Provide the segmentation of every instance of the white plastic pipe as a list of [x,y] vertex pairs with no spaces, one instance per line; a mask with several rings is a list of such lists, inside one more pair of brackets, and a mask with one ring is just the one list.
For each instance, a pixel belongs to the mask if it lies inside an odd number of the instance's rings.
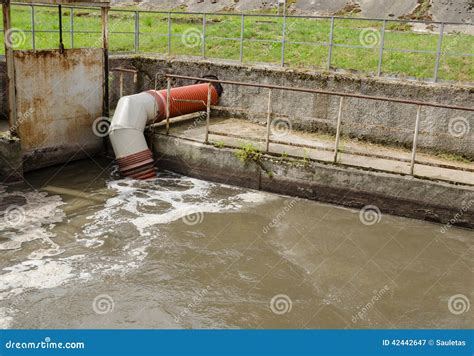
[[147,92],[122,97],[119,101],[110,126],[109,135],[113,149],[117,159],[129,156],[148,149],[144,134],[144,130],[148,122],[153,120],[157,116],[158,110],[158,106],[155,97]]

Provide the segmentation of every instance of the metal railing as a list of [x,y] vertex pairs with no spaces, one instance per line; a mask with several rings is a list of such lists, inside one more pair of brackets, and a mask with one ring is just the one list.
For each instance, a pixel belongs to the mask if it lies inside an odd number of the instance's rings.
[[[326,70],[349,69],[334,63],[334,49],[339,48],[350,50],[371,50],[377,53],[376,67],[373,74],[378,76],[395,74],[393,72],[384,73],[384,55],[390,52],[397,52],[407,54],[433,56],[432,71],[432,77],[428,76],[419,78],[437,82],[440,78],[439,74],[442,57],[474,57],[474,53],[452,52],[443,49],[443,43],[446,32],[445,26],[474,26],[470,24],[447,22],[429,22],[410,20],[388,19],[351,18],[336,16],[329,17],[321,16],[304,16],[260,14],[208,13],[147,11],[137,10],[111,9],[108,16],[125,16],[130,15],[133,22],[133,31],[115,31],[120,24],[109,25],[109,33],[111,37],[111,47],[114,47],[114,35],[122,35],[133,36],[133,47],[126,51],[117,51],[121,53],[127,52],[142,53],[141,41],[143,37],[151,35],[157,38],[167,39],[167,43],[162,47],[168,56],[173,55],[173,39],[181,39],[180,49],[187,48],[186,55],[196,55],[196,51],[200,52],[199,56],[203,58],[218,58],[210,55],[208,50],[209,42],[214,41],[234,42],[238,51],[238,58],[224,58],[235,60],[241,63],[246,62],[245,44],[259,44],[263,46],[270,46],[269,52],[281,46],[278,60],[271,60],[267,63],[283,66],[288,65],[288,46],[295,45],[328,48],[324,67],[316,66]],[[393,48],[386,46],[387,27],[390,23],[410,25],[419,23],[439,27],[439,32],[436,42],[436,49],[430,50],[425,48],[407,49]],[[312,19],[329,22],[328,33],[323,33],[326,41],[314,42],[306,38],[302,41],[291,40],[292,27],[299,21]],[[336,22],[345,23],[347,20],[351,23],[362,22],[367,23],[368,27],[361,30],[368,30],[368,40],[360,39],[357,45],[337,42],[336,37],[337,28]],[[240,18],[240,35],[235,37],[209,36],[209,26],[214,26],[208,20],[210,16],[222,18],[232,19],[237,26]],[[281,28],[274,33],[276,39],[260,38],[247,34],[246,20],[256,20],[265,18],[270,19]],[[75,29],[75,11],[93,10],[98,8],[70,6],[63,6],[63,10],[70,10],[69,21],[70,47],[74,49],[75,43],[74,37],[80,34],[100,34],[100,31],[80,30]],[[152,14],[163,16],[162,20],[166,22],[166,32],[143,32],[140,23],[143,16]],[[19,3],[13,3],[18,6],[28,6],[31,10],[31,30],[22,30],[32,34],[32,48],[36,50],[37,44],[35,38],[37,33],[56,33],[60,30],[53,30],[37,29],[35,25],[35,7],[55,7],[51,5],[35,5]],[[173,28],[173,18],[177,16],[182,16],[191,20],[197,17],[202,18],[202,24],[195,24],[189,27],[194,33],[174,33]],[[378,30],[373,28],[373,22],[377,22],[382,27]],[[193,36],[191,45],[186,42],[188,34]],[[302,65],[311,65],[306,62]],[[469,82],[474,80],[469,77]]]
[[[423,107],[429,107],[474,112],[474,107],[458,106],[412,100],[355,94],[315,89],[291,87],[286,86],[240,82],[171,74],[164,74],[167,81],[167,98],[171,97],[172,79],[199,81],[209,83],[208,96],[206,112],[206,124],[204,144],[210,144],[209,135],[221,136],[253,141],[259,141],[265,144],[265,153],[271,153],[270,144],[275,144],[306,148],[332,152],[333,154],[332,163],[339,164],[338,158],[341,153],[409,163],[409,175],[415,176],[415,164],[469,172],[474,172],[474,168],[417,160],[418,142],[418,137],[420,129],[420,118]],[[345,98],[352,98],[412,105],[417,108],[413,134],[413,139],[410,159],[366,152],[360,152],[340,148],[343,120],[343,106]],[[339,102],[334,145],[333,149],[322,146],[304,144],[272,139],[270,134],[273,120],[276,116],[272,109],[272,94],[275,90],[335,96],[340,98]],[[266,138],[250,138],[236,134],[220,132],[210,130],[211,110],[239,112],[249,114],[248,110],[234,107],[211,105],[211,83],[217,83],[230,85],[268,89],[268,93],[266,117]],[[170,118],[167,114],[165,123],[166,127],[166,134],[170,135]],[[168,99],[166,112],[170,112],[170,100]]]

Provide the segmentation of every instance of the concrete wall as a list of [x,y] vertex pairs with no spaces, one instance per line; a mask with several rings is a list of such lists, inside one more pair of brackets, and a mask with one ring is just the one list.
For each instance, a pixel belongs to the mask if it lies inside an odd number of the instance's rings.
[[[454,225],[474,228],[474,189],[471,187],[419,179],[407,176],[373,172],[357,169],[313,162],[305,164],[288,161],[284,162],[271,156],[263,156],[260,166],[252,162],[242,162],[236,157],[234,149],[216,147],[167,136],[163,134],[155,134],[153,147],[159,168],[169,169],[179,173],[203,179],[295,196],[359,209],[369,205],[375,205],[384,213]],[[267,172],[274,172],[271,177],[262,170],[261,165]]]
[[23,175],[22,159],[21,148],[19,139],[11,137],[9,133],[0,133],[0,183],[5,183],[17,181],[21,180]]
[[[111,58],[111,67],[123,66],[136,68],[140,71],[139,90],[152,89],[156,73],[163,73],[167,72],[184,75],[199,76],[212,73],[218,75],[220,79],[308,88],[414,100],[472,107],[474,100],[474,87],[423,83],[366,78],[344,75],[318,73],[260,66],[252,66],[197,60],[169,60],[153,57],[142,57],[119,56]],[[416,106],[347,98],[343,110],[343,135],[389,145],[411,147],[416,113]],[[474,113],[426,107],[422,109],[420,129],[419,147],[426,150],[460,155],[474,160]],[[320,130],[327,132],[334,132],[337,118],[339,98],[334,96],[308,94],[283,91],[275,91],[273,110],[278,113],[291,116],[293,128],[311,131]],[[265,122],[267,90],[261,89],[225,85],[225,91],[221,104],[242,107],[261,113],[250,118]],[[461,128],[465,133],[460,137],[455,137],[450,129],[450,123],[461,122]],[[113,106],[117,101],[117,89],[113,88],[111,102]],[[167,83],[159,76],[158,88],[165,88]],[[177,81],[175,85],[189,84],[189,82]],[[130,86],[126,91],[130,94]]]

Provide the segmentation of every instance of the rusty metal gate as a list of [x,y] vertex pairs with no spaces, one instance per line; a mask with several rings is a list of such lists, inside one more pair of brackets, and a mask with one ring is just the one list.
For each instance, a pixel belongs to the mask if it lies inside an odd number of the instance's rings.
[[[102,48],[65,49],[62,43],[62,29],[60,24],[59,49],[43,50],[16,50],[9,45],[11,33],[10,12],[10,2],[4,0],[3,6],[8,88],[8,104],[10,131],[20,138],[24,171],[70,161],[94,155],[103,149],[103,136],[94,129],[94,123],[97,119],[108,115],[108,67],[107,38],[107,14],[108,4],[100,1],[99,5],[102,9]],[[70,0],[52,2],[58,5],[61,15],[61,3],[70,3]]]

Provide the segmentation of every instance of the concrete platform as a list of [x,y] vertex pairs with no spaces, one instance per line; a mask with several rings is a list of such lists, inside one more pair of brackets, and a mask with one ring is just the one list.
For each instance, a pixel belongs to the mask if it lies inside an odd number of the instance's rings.
[[[406,175],[410,174],[411,151],[346,139],[342,139],[338,148],[344,152],[339,153],[337,161],[338,165]],[[270,153],[303,159],[308,159],[330,163],[334,163],[334,137],[327,135],[291,130],[282,134],[274,133],[270,135],[271,139],[279,142],[270,144]],[[216,133],[209,136],[209,142],[218,146],[239,147],[246,143],[251,143],[261,151],[265,151],[266,127],[248,120],[233,118],[213,118],[210,127],[210,131]],[[421,178],[474,186],[474,163],[461,161],[444,159],[424,153],[417,153],[417,162],[415,166],[414,175]],[[201,142],[205,140],[205,119],[194,121],[186,121],[171,125],[170,131],[171,135]],[[386,158],[367,157],[368,154],[374,154],[406,160],[403,162]],[[241,135],[247,139],[236,138]],[[315,148],[304,147],[313,145]]]

